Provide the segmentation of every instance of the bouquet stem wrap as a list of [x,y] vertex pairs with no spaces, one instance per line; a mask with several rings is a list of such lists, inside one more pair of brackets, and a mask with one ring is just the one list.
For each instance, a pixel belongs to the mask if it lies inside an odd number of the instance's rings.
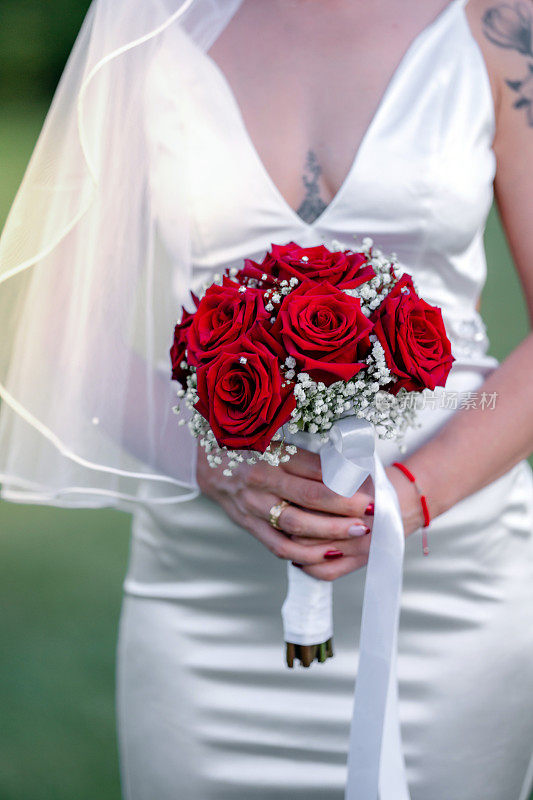
[[[372,537],[366,575],[359,646],[359,657],[349,744],[348,767],[345,800],[377,800],[379,791],[380,800],[409,800],[401,740],[396,669],[396,656],[403,569],[404,531],[396,492],[389,481],[375,447],[375,431],[368,421],[351,416],[338,420],[330,430],[326,443],[319,434],[299,433],[286,436],[286,440],[320,455],[324,485],[346,498],[353,496],[369,474],[374,482],[375,506]],[[312,644],[325,641],[332,635],[332,583],[315,579],[288,563],[289,590],[282,608],[285,640],[300,644]]]

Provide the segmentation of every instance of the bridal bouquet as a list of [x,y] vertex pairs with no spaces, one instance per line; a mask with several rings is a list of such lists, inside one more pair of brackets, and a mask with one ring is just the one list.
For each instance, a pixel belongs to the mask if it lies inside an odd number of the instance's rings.
[[[188,424],[193,435],[198,438],[212,467],[221,466],[226,476],[243,461],[252,464],[261,459],[275,466],[290,459],[299,445],[320,453],[324,483],[340,494],[351,497],[369,474],[377,485],[373,463],[375,438],[401,437],[416,418],[411,394],[445,385],[453,360],[440,309],[425,302],[418,294],[411,276],[400,273],[393,260],[374,247],[372,240],[364,239],[358,250],[321,246],[303,248],[294,242],[272,246],[260,264],[247,258],[240,269],[228,269],[203,290],[201,297],[193,296],[195,311],[184,310],[175,328],[171,350],[172,378],[181,384],[177,397],[192,411]],[[295,654],[306,667],[315,656],[322,661],[332,654],[331,583],[314,579],[289,564],[289,593],[282,609],[289,667]],[[376,516],[379,512],[379,499],[376,492]]]

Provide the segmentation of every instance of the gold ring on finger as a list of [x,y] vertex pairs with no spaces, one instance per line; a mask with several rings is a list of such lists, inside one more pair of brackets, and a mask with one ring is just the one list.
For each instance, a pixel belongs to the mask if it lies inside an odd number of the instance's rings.
[[269,511],[269,522],[276,530],[281,530],[279,523],[279,519],[283,510],[291,504],[286,500],[281,500],[280,502],[272,506]]

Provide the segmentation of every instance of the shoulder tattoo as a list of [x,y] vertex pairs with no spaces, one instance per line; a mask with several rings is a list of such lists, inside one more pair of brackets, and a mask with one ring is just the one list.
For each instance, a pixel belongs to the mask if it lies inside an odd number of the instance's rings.
[[502,48],[512,49],[524,56],[525,62],[525,75],[517,79],[507,79],[506,84],[515,94],[514,108],[525,112],[528,125],[533,128],[533,14],[530,5],[519,0],[513,4],[507,3],[499,4],[488,9],[483,16],[483,30],[486,37],[494,44]]

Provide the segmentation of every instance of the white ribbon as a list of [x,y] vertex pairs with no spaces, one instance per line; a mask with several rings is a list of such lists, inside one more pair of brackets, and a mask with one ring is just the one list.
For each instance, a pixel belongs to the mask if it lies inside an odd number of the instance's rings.
[[[410,800],[402,749],[398,702],[398,687],[396,671],[396,657],[403,570],[404,532],[397,496],[375,449],[375,434],[370,422],[350,416],[337,421],[330,430],[327,443],[318,434],[300,433],[285,436],[286,440],[320,455],[324,485],[344,497],[352,497],[369,474],[374,482],[375,506],[371,543],[366,574],[359,645],[359,658],[349,743],[348,766],[345,800],[378,800],[378,787],[380,800]],[[314,644],[325,641],[332,635],[332,583],[315,579],[288,563],[289,590],[282,608],[285,640],[300,644]]]

